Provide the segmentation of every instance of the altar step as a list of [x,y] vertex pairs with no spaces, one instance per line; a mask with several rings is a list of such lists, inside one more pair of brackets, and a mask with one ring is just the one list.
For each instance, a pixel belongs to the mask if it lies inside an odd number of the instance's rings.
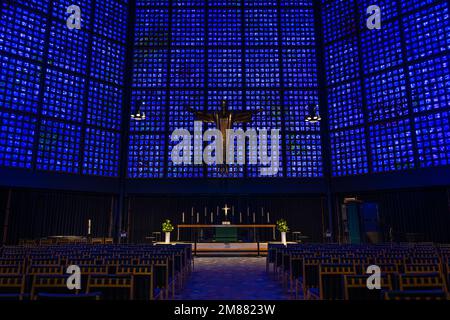
[[214,242],[202,243],[193,243],[192,246],[193,253],[198,256],[267,256],[268,244],[269,243],[265,242],[258,243],[254,242],[249,243],[237,242],[224,243]]

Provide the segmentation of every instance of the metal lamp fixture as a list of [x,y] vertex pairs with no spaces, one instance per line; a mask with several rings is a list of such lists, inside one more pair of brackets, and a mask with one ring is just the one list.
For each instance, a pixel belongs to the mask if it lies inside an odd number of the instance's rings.
[[135,114],[131,114],[131,118],[134,120],[139,121],[147,119],[145,113],[141,110],[141,106],[145,105],[143,101],[140,106],[139,105]]
[[316,123],[320,121],[321,121],[321,119],[317,105],[311,105],[309,108],[309,112],[306,118],[305,119],[306,122],[312,123]]

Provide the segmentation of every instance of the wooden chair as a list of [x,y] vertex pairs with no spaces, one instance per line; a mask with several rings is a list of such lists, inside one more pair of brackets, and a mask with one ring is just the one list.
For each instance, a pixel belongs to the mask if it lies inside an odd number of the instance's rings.
[[106,300],[133,300],[133,277],[130,275],[90,275],[88,279],[87,292],[85,293],[90,293],[98,291],[102,293],[102,298]]
[[374,289],[370,290],[367,286],[367,280],[369,275],[344,275],[344,300],[382,300],[384,295],[384,291],[392,291],[392,285],[391,276],[388,274],[383,274],[380,279],[381,285],[381,289]]
[[355,274],[355,269],[353,265],[342,265],[327,264],[323,265],[320,265],[319,282],[319,298],[322,300],[344,300],[344,288],[343,275],[351,275]]
[[384,294],[385,300],[442,300],[449,300],[448,294],[444,291],[440,290],[430,291],[424,290],[419,291],[389,291]]
[[399,278],[400,285],[399,286],[400,291],[425,291],[429,290],[440,291],[446,291],[446,286],[444,281],[442,278],[441,274],[435,272],[433,273],[428,273],[406,274],[401,274]]
[[0,300],[22,300],[26,297],[25,292],[25,285],[26,281],[24,275],[0,275]]
[[32,276],[37,275],[60,275],[64,273],[63,266],[58,266],[52,265],[48,266],[44,265],[30,265],[27,270],[27,274]]
[[33,278],[31,290],[31,300],[38,300],[38,295],[43,293],[57,295],[76,295],[81,291],[76,289],[70,291],[67,287],[67,280],[69,275],[63,275],[57,274],[59,275],[35,275]]
[[117,272],[118,275],[132,275],[134,282],[133,295],[136,300],[154,300],[155,298],[159,298],[159,294],[163,291],[159,290],[155,291],[154,284],[154,278],[153,265],[147,266],[131,265],[133,266],[119,266]]

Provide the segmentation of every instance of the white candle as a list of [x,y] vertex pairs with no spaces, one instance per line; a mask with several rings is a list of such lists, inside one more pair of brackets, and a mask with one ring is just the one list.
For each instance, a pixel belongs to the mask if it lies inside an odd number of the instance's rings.
[[264,208],[261,209],[262,217],[264,217]]
[[242,223],[242,212],[240,212],[240,223]]
[[232,215],[234,218],[234,206],[232,206]]
[[199,223],[199,213],[197,211],[197,223]]
[[89,219],[88,222],[88,235],[92,234],[91,233],[91,219]]
[[182,223],[186,222],[185,221],[185,214],[186,213],[182,212]]
[[257,222],[256,221],[256,215],[254,211],[253,213],[253,223]]
[[270,212],[268,212],[267,215],[267,223],[270,223]]
[[210,220],[212,224],[213,222],[213,212],[211,212],[211,217]]

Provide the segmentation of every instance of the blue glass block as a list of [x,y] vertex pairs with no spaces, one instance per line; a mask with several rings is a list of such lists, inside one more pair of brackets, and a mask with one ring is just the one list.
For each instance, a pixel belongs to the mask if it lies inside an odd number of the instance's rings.
[[81,136],[81,126],[46,119],[42,119],[41,121],[39,141],[37,157],[37,167],[39,170],[63,172],[68,173],[79,173],[79,159]]
[[276,6],[277,4],[277,0],[244,0],[244,6],[249,6],[247,7],[256,6]]
[[138,121],[130,119],[130,132],[164,132],[166,123],[165,118],[166,91],[155,91],[133,90],[132,95],[131,113],[133,114],[137,111],[137,107],[140,106],[142,111],[145,113],[146,119]]
[[164,172],[165,135],[155,134],[147,134],[143,135],[130,135],[129,140],[128,172],[128,178],[164,178]]
[[319,134],[295,134],[286,134],[286,162],[287,178],[301,177],[316,178],[323,176],[322,160],[321,139]]
[[125,48],[124,46],[93,36],[92,51],[91,74],[95,78],[119,85],[123,84],[125,64]]
[[450,106],[450,85],[449,62],[449,56],[443,56],[430,60],[428,60],[409,66],[409,70],[411,89],[413,111],[418,112],[429,111],[434,109],[449,108]]
[[282,109],[280,93],[279,91],[246,91],[246,110],[261,110],[252,117],[252,121],[248,124],[247,123],[247,128],[270,129],[282,129]]
[[42,115],[61,119],[71,121],[81,122],[83,116],[84,108],[85,84],[86,80],[81,77],[65,73],[51,69],[47,69],[45,84],[44,100],[42,108]]
[[169,5],[169,0],[138,0],[136,1],[136,5],[137,7],[146,6],[152,7],[155,6],[161,6],[168,7]]
[[230,7],[234,6],[238,7],[241,6],[241,0],[210,0],[206,2],[208,2],[209,6],[225,6]]
[[309,114],[310,106],[317,106],[319,103],[319,95],[318,91],[314,90],[315,91],[286,91],[284,99],[285,109],[285,123],[286,131],[291,131],[295,132],[302,131],[313,131],[315,132],[320,130],[320,123],[312,123],[305,121],[306,118]]
[[122,104],[123,90],[114,86],[94,81],[89,81],[88,103],[86,117],[86,124],[92,125],[107,129],[120,130],[121,128]]
[[335,132],[331,132],[331,152],[332,172],[333,176],[338,176],[359,175],[368,173],[368,165],[366,147],[365,131],[364,128],[355,128],[347,130]]
[[376,5],[380,8],[381,16],[381,25],[382,29],[388,28],[384,23],[385,21],[393,19],[398,16],[398,0],[380,0],[376,1],[370,0],[357,0],[357,8],[359,9],[360,23],[360,27],[363,29],[367,29],[367,19],[372,15],[367,13],[367,8],[372,5]]
[[246,56],[246,81],[248,87],[263,87],[267,88],[274,87],[279,87],[280,83],[279,56],[278,49],[247,49]]
[[32,0],[34,1],[26,0],[12,0],[12,1],[15,5],[16,3],[24,7],[25,7],[39,11],[40,11],[45,14],[47,13],[49,5],[50,2],[47,0]]
[[205,6],[206,2],[209,2],[206,0],[172,0],[173,6],[177,7],[178,6],[182,6],[180,7],[187,6]]
[[70,30],[64,25],[63,25],[58,21],[52,21],[51,25],[48,58],[47,63],[52,66],[56,66],[65,69],[65,70],[85,74],[88,62],[88,56],[87,58],[89,43],[89,36],[85,31],[76,29]]
[[312,7],[313,5],[314,0],[281,0],[280,2],[281,6],[299,6]]
[[328,85],[336,84],[348,80],[356,78],[359,76],[359,69],[358,46],[356,38],[352,36],[352,38],[339,41],[325,47],[325,65]]
[[245,17],[245,41],[246,45],[278,45],[278,32],[277,13],[277,9],[263,8],[265,9],[245,9],[244,15]]
[[384,73],[375,75],[366,79],[366,91],[368,115],[369,121],[375,121],[382,120],[404,116],[408,114],[408,105],[406,93],[406,84],[405,75],[402,69],[396,69]]
[[117,0],[95,0],[95,11],[94,20],[93,31],[110,39],[113,39],[125,43],[126,41],[127,26],[128,18],[127,20],[128,14],[127,5]]
[[169,108],[169,130],[171,134],[175,129],[184,129],[189,130],[193,135],[195,117],[192,113],[188,111],[188,107],[198,111],[204,111],[204,91],[170,91]]
[[136,87],[163,87],[167,86],[168,76],[167,70],[168,66],[168,49],[142,49],[136,48],[134,54],[133,86]]
[[12,58],[5,56],[0,56],[0,108],[7,108],[26,112],[37,113],[38,103],[39,103],[40,81],[42,70],[40,66],[14,58]]
[[226,87],[241,87],[243,82],[242,69],[242,53],[241,49],[212,49],[208,51],[208,87],[217,87],[221,88]]
[[32,167],[34,136],[36,128],[36,120],[34,117],[23,115],[18,115],[11,112],[0,110],[0,166],[9,167],[28,168]]
[[355,6],[353,1],[332,0],[323,4],[322,13],[322,17],[324,28],[324,36],[325,42],[330,42],[344,37],[355,33],[357,29],[357,23],[355,20]]
[[315,49],[309,49],[305,48],[303,49],[283,49],[283,73],[284,85],[287,87],[318,87],[316,54]]
[[315,44],[314,9],[306,8],[292,8],[290,9],[282,9],[281,14],[281,19],[282,45],[286,46],[290,45],[301,46],[314,46]]
[[135,34],[135,39],[134,41],[135,45],[156,47],[161,46],[169,46],[169,18],[168,9],[158,8],[137,8],[136,10]]
[[[191,144],[192,148],[190,153],[192,164],[174,165],[171,159],[171,154],[173,147],[178,143],[169,141],[168,156],[168,178],[178,178],[203,177],[203,164],[199,165],[193,165],[194,139],[194,121],[196,120],[193,114],[186,109],[192,108],[201,112],[204,108],[204,95],[203,91],[170,91],[169,108],[169,135],[176,129],[184,129],[189,131],[192,136]],[[203,145],[197,151],[203,153]]]
[[241,32],[241,9],[214,9],[212,8],[208,10],[208,44],[216,46],[240,46],[242,41]]
[[441,0],[404,0],[400,1],[402,9],[402,12],[407,12],[418,9],[423,6],[428,5],[439,1]]
[[44,49],[45,35],[45,31],[47,27],[47,21],[43,16],[26,10],[20,7],[11,5],[4,1],[1,5],[0,41],[0,51],[8,52],[17,55],[35,60],[42,61],[42,57]]
[[333,130],[363,124],[364,120],[363,112],[362,99],[361,85],[359,80],[353,82],[347,83],[339,86],[328,88],[328,106],[330,129]]
[[[279,148],[275,151],[278,153],[274,155],[278,160],[278,166],[271,161],[272,153],[272,146],[276,142],[271,139],[276,139],[276,136],[271,134],[270,129],[266,132],[262,132],[258,130],[257,132],[258,136],[258,143],[261,143],[262,136],[267,142],[268,147],[266,149],[268,159],[266,163],[262,163],[259,151],[259,147],[256,145],[252,145],[247,141],[246,153],[247,173],[248,178],[274,178],[283,177],[283,163],[282,140],[283,138],[280,130],[278,140]],[[258,164],[249,164],[249,157],[250,149],[258,155]],[[261,169],[266,168],[269,174],[267,175],[262,175]],[[234,150],[238,150],[236,146]]]
[[72,5],[76,5],[80,7],[81,15],[81,30],[90,30],[92,25],[92,20],[91,18],[93,10],[93,0],[79,0],[75,1],[71,0],[54,0],[53,5],[52,14],[59,19],[61,23],[61,27],[66,27],[66,22],[70,15],[67,11],[67,8]]
[[450,111],[443,111],[445,112],[435,113],[419,116],[415,118],[415,124],[417,143],[418,156],[420,167],[430,167],[446,165],[450,165]]
[[117,177],[119,172],[119,160],[120,134],[103,130],[90,128],[86,128],[85,139],[83,166],[83,174],[87,175],[91,175],[113,177]]
[[228,90],[222,91],[224,90],[209,90],[208,93],[208,112],[221,110],[222,101],[225,100],[228,102],[228,110],[244,110],[243,101],[243,92],[241,91]]
[[172,87],[203,87],[204,85],[205,68],[204,63],[204,49],[171,49],[171,64],[170,83]]
[[185,9],[174,9],[172,16],[172,45],[193,46],[199,46],[204,45],[205,37],[205,10],[201,8],[189,8]]
[[371,156],[373,165],[373,172],[376,173],[410,169],[414,167],[413,145],[412,141],[410,123],[409,119],[401,120],[377,124],[370,126],[369,135],[369,139],[372,152]]
[[444,2],[409,16],[403,18],[408,61],[410,61],[430,55],[444,52],[450,49],[450,27],[449,8],[447,3]]
[[394,23],[385,24],[381,30],[368,30],[362,33],[361,45],[364,65],[364,73],[367,74],[378,71],[397,66],[403,63],[401,42],[398,22],[392,22]]

